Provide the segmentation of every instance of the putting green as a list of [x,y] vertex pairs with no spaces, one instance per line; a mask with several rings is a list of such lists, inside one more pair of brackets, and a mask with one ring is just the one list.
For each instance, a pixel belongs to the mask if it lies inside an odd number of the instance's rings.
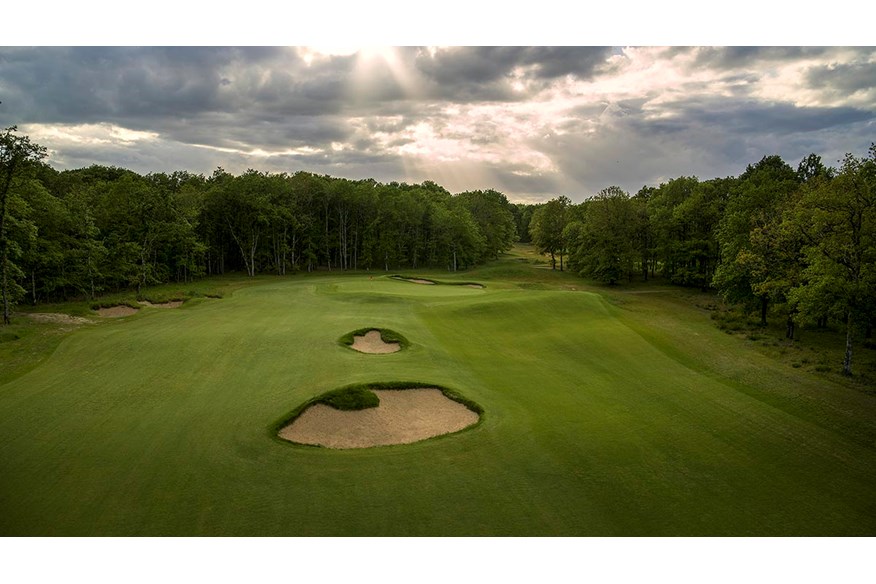
[[[596,293],[558,289],[578,282],[502,261],[475,274],[488,287],[426,286],[360,275],[296,276],[245,288],[224,299],[171,310],[156,310],[73,332],[43,364],[0,389],[0,535],[875,535],[876,527],[876,467],[871,396],[829,387],[821,410],[799,407],[792,394],[823,391],[805,373],[777,368],[710,326],[707,317],[682,312],[649,320],[658,299],[640,297],[623,309]],[[480,424],[469,430],[412,444],[353,451],[289,445],[271,433],[277,418],[312,397],[335,387],[387,379],[421,380],[459,388],[486,411]],[[336,339],[363,326],[403,331],[410,344],[406,350],[375,358],[340,346]],[[526,269],[540,275],[514,279]]]

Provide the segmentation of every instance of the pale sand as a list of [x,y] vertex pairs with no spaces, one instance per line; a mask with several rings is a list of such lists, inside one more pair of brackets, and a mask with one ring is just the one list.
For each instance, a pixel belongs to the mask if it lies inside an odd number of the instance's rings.
[[394,279],[420,284],[429,285],[434,285],[435,282],[428,280],[423,279],[411,278],[398,277]]
[[123,317],[132,315],[138,313],[137,309],[124,305],[107,308],[101,308],[96,311],[99,316],[106,317]]
[[279,432],[279,437],[297,443],[323,446],[336,449],[359,448],[416,442],[428,438],[461,430],[476,423],[480,416],[463,405],[444,396],[440,390],[431,388],[418,388],[401,390],[373,390],[380,400],[378,407],[354,411],[337,410],[323,404],[315,404],[307,409],[289,425]]
[[367,332],[364,336],[353,336],[354,341],[351,348],[364,353],[377,354],[384,354],[397,352],[401,348],[399,342],[393,342],[387,343],[383,341],[378,330],[372,330]]
[[471,288],[479,289],[483,289],[484,287],[483,285],[477,284],[467,284],[464,286]]
[[82,324],[86,324],[92,321],[82,317],[73,316],[61,313],[17,313],[35,321],[40,322],[64,324],[73,324],[77,325]]
[[153,303],[147,300],[139,301],[137,302],[141,305],[154,308],[177,308],[183,305],[183,301],[171,301],[163,303]]

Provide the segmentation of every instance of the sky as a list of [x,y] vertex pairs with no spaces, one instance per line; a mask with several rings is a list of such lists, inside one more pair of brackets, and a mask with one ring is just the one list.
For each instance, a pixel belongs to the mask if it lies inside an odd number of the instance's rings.
[[49,150],[49,164],[63,170],[95,164],[125,167],[141,173],[183,170],[209,175],[217,166],[236,174],[249,169],[292,173],[300,170],[346,178],[416,183],[431,179],[453,192],[494,188],[514,202],[540,202],[563,194],[578,202],[613,184],[631,193],[681,175],[703,179],[737,175],[764,156],[777,154],[794,167],[811,152],[833,166],[847,151],[862,156],[876,137],[876,49],[869,47],[499,47],[364,47],[0,47],[0,127],[13,125]]

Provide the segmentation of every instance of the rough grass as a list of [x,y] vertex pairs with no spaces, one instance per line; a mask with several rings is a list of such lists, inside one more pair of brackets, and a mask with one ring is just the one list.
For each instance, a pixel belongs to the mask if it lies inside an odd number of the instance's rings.
[[737,338],[747,341],[759,352],[779,362],[820,374],[821,377],[846,386],[867,390],[876,389],[876,345],[872,340],[864,339],[859,333],[853,341],[853,375],[850,379],[841,373],[845,347],[845,332],[840,326],[832,325],[822,329],[812,326],[798,326],[794,341],[785,337],[784,315],[770,313],[767,326],[761,326],[759,315],[744,312],[739,307],[716,306],[710,316],[717,328]]
[[[812,370],[821,363],[814,355],[791,356],[800,368],[768,354],[783,349],[719,330],[703,305],[714,299],[654,284],[607,288],[541,267],[519,253],[466,273],[426,272],[427,279],[486,282],[484,291],[460,286],[410,286],[362,273],[244,279],[221,301],[188,302],[179,310],[145,311],[136,318],[84,326],[51,338],[61,340],[34,366],[0,384],[0,522],[1,535],[233,535],[240,536],[685,535],[875,535],[876,526],[876,396]],[[356,451],[290,447],[266,433],[271,421],[329,390],[384,379],[419,380],[459,390],[487,413],[475,428],[437,440]],[[405,333],[411,347],[387,361],[337,349],[337,338],[367,322]],[[34,333],[0,345],[0,352],[40,337]]]

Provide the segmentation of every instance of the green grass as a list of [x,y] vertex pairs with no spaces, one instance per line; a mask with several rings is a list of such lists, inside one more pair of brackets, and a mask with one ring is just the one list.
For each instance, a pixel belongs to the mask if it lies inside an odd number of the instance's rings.
[[[817,360],[797,368],[762,352],[763,340],[749,341],[716,328],[699,295],[658,286],[602,287],[545,268],[523,251],[467,273],[426,272],[421,276],[446,282],[480,282],[487,287],[423,286],[362,273],[240,279],[221,301],[190,302],[175,310],[145,310],[121,321],[103,321],[64,332],[50,356],[0,386],[0,535],[272,535],[276,536],[437,535],[875,535],[876,527],[876,397],[810,370]],[[334,388],[410,378],[454,389],[483,408],[483,420],[471,430],[414,444],[359,450],[291,447],[265,431],[278,419]],[[396,330],[411,342],[407,350],[375,358],[340,347],[336,339],[363,327]],[[0,350],[26,341],[32,336],[0,343]]]

